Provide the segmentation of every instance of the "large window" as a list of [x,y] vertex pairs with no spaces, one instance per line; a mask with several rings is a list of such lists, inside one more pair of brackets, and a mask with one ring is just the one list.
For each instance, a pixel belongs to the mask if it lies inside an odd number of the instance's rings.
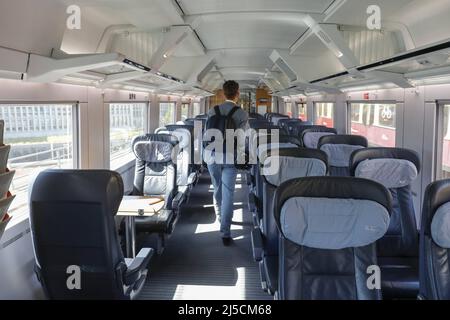
[[290,102],[286,102],[285,105],[285,114],[289,116],[291,119],[292,117],[292,103]]
[[5,144],[11,145],[8,164],[8,169],[16,171],[10,190],[16,196],[9,210],[15,220],[28,215],[28,194],[29,184],[40,171],[52,168],[69,169],[78,167],[77,146],[77,117],[76,106],[69,104],[0,104],[0,118],[5,121],[4,140]]
[[193,116],[197,116],[197,115],[201,114],[201,112],[200,103],[196,102],[193,105]]
[[308,121],[307,112],[307,104],[305,103],[297,103],[297,109],[298,119],[302,120],[303,121]]
[[396,104],[381,104],[359,103],[351,103],[350,108],[351,134],[356,135],[360,135],[366,137],[371,147],[396,147]]
[[188,103],[183,103],[181,107],[181,120],[183,121],[187,119],[188,117],[189,119],[189,108],[190,104]]
[[147,108],[147,104],[143,103],[116,103],[110,105],[109,109],[110,113],[110,169],[117,169],[123,165],[133,160],[134,156],[131,149],[131,144],[134,137],[145,133]]
[[334,126],[334,103],[315,103],[314,107],[315,111],[314,123],[317,125],[321,125],[325,126],[329,128],[333,128]]
[[437,168],[438,170],[436,178],[441,179],[450,179],[450,104],[441,105],[440,114],[440,137],[440,141],[441,145],[437,147],[441,154],[439,159]]
[[174,124],[175,122],[175,108],[176,104],[173,102],[162,102],[164,103],[160,103],[159,126],[163,127],[170,124]]

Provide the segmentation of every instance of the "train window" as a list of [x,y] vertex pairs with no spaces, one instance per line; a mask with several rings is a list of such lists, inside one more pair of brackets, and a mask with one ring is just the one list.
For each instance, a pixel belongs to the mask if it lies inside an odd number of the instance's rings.
[[183,103],[181,107],[181,120],[183,121],[187,119],[188,117],[189,119],[189,108],[190,104],[188,103]]
[[325,126],[329,128],[333,128],[334,126],[334,103],[316,103],[314,104],[315,114],[314,123],[317,125],[321,125]]
[[197,115],[201,114],[201,112],[200,103],[197,102],[193,104],[193,116],[197,116]]
[[5,122],[4,143],[12,145],[8,163],[8,169],[16,171],[10,190],[16,197],[10,208],[10,212],[15,219],[20,219],[28,215],[28,187],[34,176],[42,170],[54,168],[65,169],[78,168],[78,143],[77,138],[78,118],[76,105],[68,104],[0,104],[0,116]]
[[132,140],[135,136],[140,135],[145,133],[146,114],[147,104],[143,103],[116,103],[110,105],[110,169],[117,169],[134,159],[131,147]]
[[441,179],[450,179],[450,104],[445,104],[440,106],[440,113],[439,120],[440,118],[439,133],[439,138],[440,144],[437,149],[440,155],[440,158],[436,167],[437,169],[436,178]]
[[351,125],[350,130],[352,135],[360,135],[366,137],[371,147],[396,147],[396,104],[382,104],[360,103],[351,103],[350,106],[351,112],[349,112]]
[[292,118],[292,104],[291,102],[287,102],[286,104],[285,102],[285,114]]
[[297,103],[297,110],[298,118],[303,121],[307,121],[308,120],[307,113],[307,104],[305,103]]
[[176,104],[173,102],[163,102],[161,103],[160,104],[159,125],[158,126],[163,127],[170,124],[174,124],[175,122],[175,110]]

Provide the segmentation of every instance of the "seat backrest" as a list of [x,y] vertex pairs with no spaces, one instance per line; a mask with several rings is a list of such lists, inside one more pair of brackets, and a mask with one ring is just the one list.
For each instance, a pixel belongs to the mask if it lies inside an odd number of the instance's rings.
[[352,135],[330,135],[321,137],[318,143],[318,148],[326,153],[328,157],[330,168],[330,176],[350,176],[350,157],[353,152],[368,147],[368,142],[366,138],[362,136]]
[[262,115],[258,113],[249,113],[249,119],[265,120],[265,117]]
[[275,220],[281,233],[279,259],[279,294],[281,299],[296,300],[370,300],[381,299],[381,291],[368,286],[368,267],[377,265],[376,248],[375,242],[385,234],[389,224],[389,214],[391,210],[391,198],[388,190],[376,182],[364,179],[344,177],[309,177],[290,180],[279,186],[275,193],[274,202],[274,210]]
[[160,131],[159,134],[167,134],[175,136],[179,140],[178,149],[179,151],[177,157],[177,186],[187,186],[189,176],[192,171],[191,160],[193,156],[191,151],[193,147],[192,142],[191,135],[191,131],[184,128],[170,128],[174,131],[168,130],[164,131]]
[[[175,136],[167,134],[146,134],[135,138],[132,143],[132,148],[136,158],[136,164],[133,195],[160,196],[164,196],[165,200],[170,200],[176,190],[176,186],[177,170],[176,161],[178,153],[178,140]],[[170,201],[166,201],[166,205],[170,204]]]
[[321,126],[314,126],[312,127],[302,131],[301,136],[302,146],[308,148],[317,149],[320,138],[331,135],[336,135],[337,133],[336,129],[332,128],[329,128]]
[[290,123],[291,130],[292,132],[291,134],[296,136],[300,138],[301,140],[302,136],[302,135],[305,130],[317,128],[327,128],[324,126],[314,125],[309,122],[296,122],[298,123],[292,122],[294,123]]
[[[104,170],[46,170],[39,174],[30,188],[30,224],[36,262],[36,270],[47,297],[51,299],[125,299],[123,286],[121,274],[126,270],[126,266],[119,242],[114,218],[121,202],[124,190],[122,179],[118,173]],[[69,275],[75,271],[70,271],[71,265],[81,270],[81,290],[70,290],[67,285]]]
[[373,180],[382,184],[391,191],[393,199],[393,212],[389,229],[385,237],[380,240],[378,246],[378,254],[382,257],[418,257],[418,231],[411,189],[411,185],[417,177],[420,171],[420,160],[418,154],[414,151],[406,149],[394,148],[369,148],[356,151],[352,154],[350,162],[351,166],[350,170],[352,176]]
[[288,119],[290,120],[285,120],[282,122],[284,125],[284,127],[287,131],[289,135],[295,135],[294,130],[294,129],[296,125],[305,124],[301,119]]
[[[195,148],[195,138],[194,125],[167,125],[166,128],[168,131],[172,132],[180,130],[188,131],[189,134],[190,144],[189,150],[191,159],[190,158],[191,163],[193,163]],[[182,143],[181,141],[178,142]],[[181,144],[180,147],[181,149]]]
[[273,115],[271,118],[272,125],[273,124],[278,126],[279,125],[279,121],[282,119],[290,119],[290,117],[286,115],[276,114],[278,115]]
[[[278,241],[279,235],[273,212],[273,199],[276,189],[283,183],[289,180],[302,177],[315,176],[325,176],[328,170],[327,157],[325,153],[319,150],[307,149],[302,149],[298,148],[288,148],[272,149],[268,151],[263,163],[263,167],[261,171],[262,176],[263,202],[263,215],[261,228],[266,240],[265,243],[265,255],[274,256],[278,255]],[[274,165],[274,161],[278,161],[278,167],[274,170],[269,170],[266,172],[265,168]]]
[[420,296],[426,299],[435,300],[450,300],[450,276],[449,272],[450,250],[450,180],[443,180],[432,183],[428,186],[425,192],[422,214],[422,220],[420,234]]

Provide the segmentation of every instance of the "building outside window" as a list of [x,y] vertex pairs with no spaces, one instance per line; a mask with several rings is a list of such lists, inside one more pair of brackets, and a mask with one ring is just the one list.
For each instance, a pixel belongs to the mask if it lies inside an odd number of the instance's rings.
[[11,146],[8,163],[8,169],[16,171],[12,182],[10,191],[16,196],[8,212],[13,216],[13,222],[9,226],[14,225],[14,221],[18,221],[29,214],[28,199],[28,191],[33,178],[40,172],[46,169],[70,169],[78,167],[78,125],[77,106],[72,104],[0,104],[0,118],[5,121],[4,136],[4,143]]

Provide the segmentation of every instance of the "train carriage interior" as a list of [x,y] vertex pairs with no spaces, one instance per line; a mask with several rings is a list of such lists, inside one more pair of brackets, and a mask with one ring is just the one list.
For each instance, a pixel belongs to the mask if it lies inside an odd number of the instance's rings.
[[[308,300],[450,300],[450,1],[441,0],[0,0],[0,300],[248,300],[253,301]],[[220,147],[232,140],[245,146],[245,163],[238,165],[210,164],[211,147],[217,141],[208,136],[219,118],[228,126],[245,128],[245,142],[229,138]]]

